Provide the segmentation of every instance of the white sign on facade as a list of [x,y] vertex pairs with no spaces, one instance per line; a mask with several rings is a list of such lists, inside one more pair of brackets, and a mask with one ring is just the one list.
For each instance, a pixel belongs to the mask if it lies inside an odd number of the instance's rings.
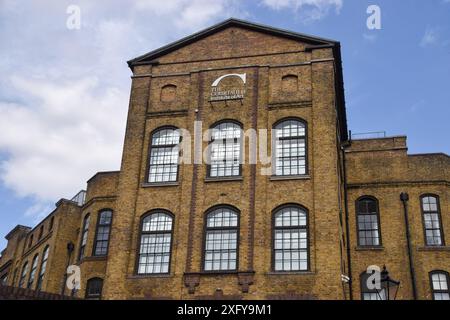
[[[227,74],[222,76],[218,78],[212,83],[211,96],[210,101],[219,101],[234,100],[243,99],[245,95],[246,73],[242,74]],[[222,80],[231,77],[236,77],[240,79],[245,86],[237,85],[235,89],[221,89],[220,84]]]

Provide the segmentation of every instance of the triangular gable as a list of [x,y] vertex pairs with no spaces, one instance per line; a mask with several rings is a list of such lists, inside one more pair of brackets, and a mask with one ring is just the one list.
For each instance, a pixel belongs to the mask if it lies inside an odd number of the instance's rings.
[[232,18],[184,38],[155,50],[131,60],[127,62],[130,68],[136,65],[145,64],[150,62],[162,56],[184,47],[221,31],[231,27],[238,27],[249,30],[297,41],[313,46],[321,46],[323,45],[334,46],[339,43],[333,40],[321,38],[299,33],[258,24]]

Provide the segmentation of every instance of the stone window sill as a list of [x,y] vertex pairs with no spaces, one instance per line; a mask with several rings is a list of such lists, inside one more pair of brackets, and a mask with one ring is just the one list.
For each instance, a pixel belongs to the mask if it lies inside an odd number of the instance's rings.
[[308,175],[302,175],[300,176],[272,176],[270,177],[270,181],[282,181],[299,180],[309,180],[312,178]]
[[270,272],[266,273],[266,275],[271,276],[309,276],[317,274],[315,272],[307,271],[300,271],[298,272]]
[[127,279],[137,280],[141,279],[160,278],[165,279],[169,278],[173,278],[174,276],[170,274],[150,274],[146,275],[132,275],[127,277]]
[[144,188],[163,187],[174,187],[179,186],[179,182],[168,182],[164,183],[143,183],[142,186]]
[[437,251],[437,252],[442,251],[450,251],[450,246],[424,246],[422,247],[418,247],[417,250],[420,251],[424,252]]
[[354,248],[356,249],[354,250],[359,251],[383,251],[385,248],[383,246],[373,247],[369,247],[359,246]]
[[205,178],[205,183],[212,183],[229,182],[241,182],[243,181],[243,177],[241,176],[237,176],[235,177],[230,177],[212,178]]
[[105,261],[107,260],[107,256],[87,256],[89,257],[85,257],[81,259],[80,263],[94,261]]

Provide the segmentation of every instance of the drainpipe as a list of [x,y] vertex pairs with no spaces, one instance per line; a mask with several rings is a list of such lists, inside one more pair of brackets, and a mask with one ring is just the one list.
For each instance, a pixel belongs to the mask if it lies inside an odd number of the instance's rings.
[[74,250],[75,246],[72,242],[68,242],[70,243],[67,243],[67,249],[68,257],[66,269],[64,271],[64,277],[62,286],[61,291],[61,295],[63,295],[64,297],[67,278],[67,270],[70,264],[71,257]]
[[412,256],[412,249],[410,235],[410,231],[408,213],[408,205],[409,197],[408,193],[404,192],[400,194],[400,200],[402,201],[404,210],[404,215],[406,230],[407,245],[408,251],[409,266],[410,272],[412,289],[413,297],[414,300],[417,300],[417,294],[416,283],[415,274]]
[[[348,197],[347,178],[346,161],[345,148],[351,145],[351,138],[350,139],[347,145],[341,147],[343,157],[344,183],[344,195],[345,217],[346,239],[347,259],[348,271],[349,283],[348,281],[349,287],[349,296],[350,300],[353,300],[353,280],[352,276],[351,255],[350,241],[349,222]],[[351,132],[349,136],[351,137]]]

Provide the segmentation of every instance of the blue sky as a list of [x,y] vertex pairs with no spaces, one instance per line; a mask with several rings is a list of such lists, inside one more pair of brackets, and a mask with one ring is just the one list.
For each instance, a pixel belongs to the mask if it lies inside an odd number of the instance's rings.
[[[33,225],[50,212],[61,197],[69,198],[85,187],[85,181],[98,171],[118,170],[120,163],[130,84],[130,72],[126,65],[127,60],[230,17],[235,17],[291,30],[341,41],[342,47],[349,129],[355,132],[386,131],[388,135],[408,134],[409,153],[450,152],[448,121],[450,117],[450,0],[375,0],[371,1],[359,0],[172,0],[94,1],[60,0],[24,1],[0,0],[0,172],[0,235],[4,235],[17,224]],[[368,5],[378,5],[381,10],[381,30],[369,30],[366,25]],[[81,28],[74,30],[67,29],[67,9],[72,3],[80,8]],[[0,249],[7,243],[0,238]]]

